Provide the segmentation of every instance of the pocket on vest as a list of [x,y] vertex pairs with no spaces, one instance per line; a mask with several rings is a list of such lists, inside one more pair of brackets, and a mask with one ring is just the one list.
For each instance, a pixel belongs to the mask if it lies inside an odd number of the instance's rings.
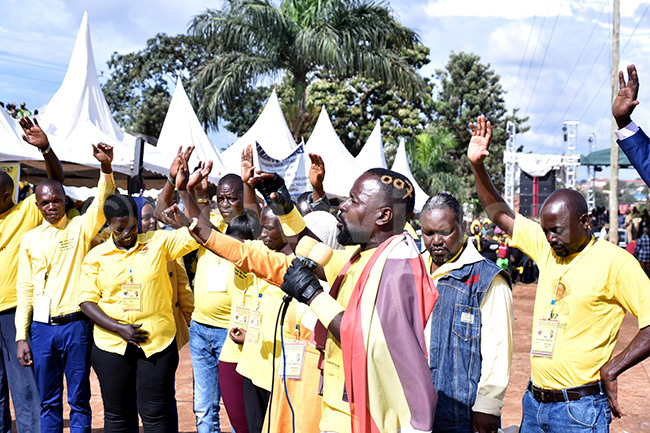
[[471,306],[460,304],[455,304],[453,332],[460,338],[466,341],[473,339],[478,338],[480,334],[480,309],[471,307]]

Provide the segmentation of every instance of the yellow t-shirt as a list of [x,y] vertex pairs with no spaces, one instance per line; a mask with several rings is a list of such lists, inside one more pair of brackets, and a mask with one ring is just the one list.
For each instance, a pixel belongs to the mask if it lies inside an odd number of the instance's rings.
[[97,195],[85,214],[69,221],[65,215],[55,226],[45,221],[41,225],[25,233],[21,242],[17,280],[16,341],[25,340],[31,322],[34,296],[44,296],[50,300],[50,317],[72,313],[79,311],[78,298],[80,288],[81,266],[92,240],[104,224],[105,220],[103,209],[106,198],[113,194],[115,186],[112,174],[100,173]]
[[41,224],[43,219],[41,214],[37,207],[34,194],[22,201],[14,205],[11,209],[0,215],[0,259],[3,269],[0,273],[0,311],[4,311],[16,307],[17,303],[16,286],[18,265],[19,249],[23,234]]
[[[257,296],[257,288],[254,275],[245,273],[235,266],[228,281],[228,291],[231,296],[232,302],[231,307],[230,322],[228,326],[229,331],[234,325],[234,318],[236,311],[236,307],[251,308],[252,302]],[[243,346],[236,343],[228,336],[226,339],[219,357],[220,362],[238,363],[241,356]]]
[[[562,389],[591,383],[600,380],[599,370],[610,358],[617,340],[620,327],[627,310],[637,318],[640,329],[650,325],[650,282],[634,257],[619,247],[605,241],[597,241],[580,252],[565,258],[557,256],[548,243],[540,225],[517,214],[515,221],[511,245],[520,248],[537,263],[540,273],[535,302],[533,322],[533,342],[539,319],[549,319],[552,310],[552,319],[560,322],[551,358],[531,356],[531,375],[534,384],[547,389]],[[551,302],[555,296],[556,302],[552,309]]]
[[[84,260],[82,267],[81,291],[78,297],[78,304],[85,302],[94,302],[109,316],[119,322],[132,324],[141,323],[142,329],[149,332],[149,339],[140,346],[147,357],[167,348],[176,335],[176,326],[172,310],[173,288],[167,272],[167,262],[174,260],[196,249],[198,245],[187,229],[174,230],[176,231],[158,230],[139,235],[136,245],[128,250],[118,249],[111,238],[88,253]],[[102,350],[123,355],[126,350],[127,342],[117,334],[94,325],[94,342]],[[123,302],[123,287],[124,283],[140,285],[139,292],[141,306],[139,310],[125,310]]]
[[[236,371],[243,376],[251,380],[253,384],[268,391],[271,389],[274,362],[277,376],[278,363],[281,352],[280,325],[276,335],[274,331],[278,313],[285,293],[279,288],[255,276],[255,283],[257,296],[251,302],[251,311],[255,310],[262,313],[260,332],[259,337],[256,342],[248,339],[251,332],[249,318],[249,328]],[[285,317],[283,328],[284,341],[287,342],[291,340],[296,321],[296,301],[292,300]],[[274,340],[276,340],[276,347],[275,354],[273,351]]]
[[[227,289],[228,278],[232,278],[234,270],[232,263],[219,257],[202,246],[199,249],[194,285],[195,308],[192,317],[194,321],[202,324],[222,328],[227,328],[229,324],[232,298]],[[210,220],[221,232],[225,231],[226,225],[221,216],[217,214],[211,214]]]
[[[321,431],[330,431],[340,433],[351,432],[351,413],[348,401],[344,400],[345,380],[341,347],[340,342],[328,332],[328,336],[325,351],[323,375],[323,398],[322,415],[320,426]],[[371,249],[362,252],[360,257],[348,270],[339,290],[337,298],[338,303],[345,308],[348,303],[355,286],[362,272],[375,250]],[[331,259],[325,267],[325,272],[328,284],[332,286],[338,274],[359,247],[353,246],[342,250],[335,250]]]

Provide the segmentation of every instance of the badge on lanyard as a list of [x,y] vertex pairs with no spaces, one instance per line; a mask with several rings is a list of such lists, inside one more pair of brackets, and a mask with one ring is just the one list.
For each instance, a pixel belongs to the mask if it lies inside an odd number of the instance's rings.
[[555,341],[556,341],[559,325],[559,320],[539,319],[536,327],[534,331],[534,335],[531,352],[532,356],[544,357],[551,358],[553,353]]
[[250,310],[248,308],[236,306],[235,309],[235,314],[233,320],[233,325],[246,331],[247,331],[250,314]]
[[306,348],[306,345],[304,341],[294,341],[296,342],[285,343],[283,355],[280,357],[279,372],[278,377],[283,379],[285,370],[284,361],[286,357],[286,378],[288,379],[301,380]]
[[142,311],[142,288],[141,284],[125,283],[122,286],[122,307],[123,311]]
[[50,309],[51,299],[43,295],[35,295],[33,298],[33,321],[43,323],[49,324],[50,320]]
[[260,335],[261,329],[262,312],[257,310],[253,310],[255,311],[250,311],[250,315],[247,333],[246,336],[247,342],[258,343]]
[[222,263],[223,264],[212,265],[208,266],[208,271],[207,292],[211,293],[218,292],[227,292],[227,281],[231,274],[232,270],[230,266]]

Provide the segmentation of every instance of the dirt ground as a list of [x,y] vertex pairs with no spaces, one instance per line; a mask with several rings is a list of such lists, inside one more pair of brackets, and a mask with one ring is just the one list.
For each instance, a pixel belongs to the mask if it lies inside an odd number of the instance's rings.
[[[517,284],[514,289],[515,343],[514,348],[511,380],[506,396],[502,419],[502,423],[504,427],[520,423],[521,413],[521,397],[525,389],[530,373],[529,355],[534,295],[537,286],[533,284],[525,285]],[[619,379],[619,402],[626,415],[611,424],[611,433],[631,433],[650,432],[650,403],[647,399],[650,395],[650,359],[625,372]],[[185,346],[181,352],[181,361],[176,378],[176,388],[179,416],[180,432],[196,432],[194,416],[192,410],[192,374],[189,347]],[[103,408],[97,380],[93,373],[92,382],[93,432],[101,432],[103,424]],[[632,339],[638,330],[636,319],[628,314],[623,323],[615,353],[620,352]],[[231,432],[225,412],[222,407],[222,432]],[[66,418],[66,431],[69,431]],[[66,417],[68,412],[66,407]]]

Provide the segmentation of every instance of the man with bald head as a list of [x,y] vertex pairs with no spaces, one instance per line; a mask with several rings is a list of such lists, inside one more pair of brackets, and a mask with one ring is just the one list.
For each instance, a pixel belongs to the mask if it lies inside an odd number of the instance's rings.
[[63,378],[65,374],[70,410],[70,432],[90,432],[91,422],[89,372],[90,374],[91,325],[80,309],[78,301],[81,264],[93,238],[105,223],[103,208],[105,199],[113,193],[115,187],[112,172],[113,148],[107,144],[93,145],[93,154],[101,166],[97,195],[84,215],[70,220],[65,215],[65,192],[60,182],[53,179],[45,179],[35,189],[36,205],[44,221],[41,225],[25,233],[20,244],[17,283],[17,307],[15,320],[17,357],[23,366],[30,369],[33,364],[39,389],[41,410],[40,417],[42,432],[59,433],[63,428]]
[[[11,430],[11,417],[9,403],[9,390],[11,394],[19,433],[40,431],[40,407],[37,387],[32,368],[23,368],[15,354],[15,317],[17,301],[16,290],[16,281],[18,265],[18,252],[23,234],[41,224],[43,218],[37,207],[35,194],[18,203],[13,202],[15,184],[13,180],[6,172],[0,172],[0,261],[3,270],[0,274],[0,343],[2,356],[0,360],[0,432],[7,432]],[[24,131],[23,140],[38,149],[43,156],[48,177],[60,182],[64,180],[63,170],[60,162],[51,147],[46,135],[38,125],[36,119],[32,120],[28,117],[23,117],[19,122]]]
[[[540,271],[535,301],[531,357],[531,379],[523,398],[522,432],[608,432],[612,416],[619,417],[622,413],[617,400],[617,376],[650,356],[650,282],[633,256],[617,246],[605,241],[595,241],[589,230],[588,208],[582,195],[575,190],[561,189],[551,194],[541,207],[539,224],[525,218],[508,207],[492,183],[483,163],[489,153],[488,148],[491,137],[491,126],[482,115],[472,127],[472,137],[467,153],[471,163],[481,203],[491,219],[512,237],[511,245],[520,249],[536,262]],[[617,356],[612,357],[621,324],[626,312],[632,313],[638,320],[640,330],[630,344]]]

